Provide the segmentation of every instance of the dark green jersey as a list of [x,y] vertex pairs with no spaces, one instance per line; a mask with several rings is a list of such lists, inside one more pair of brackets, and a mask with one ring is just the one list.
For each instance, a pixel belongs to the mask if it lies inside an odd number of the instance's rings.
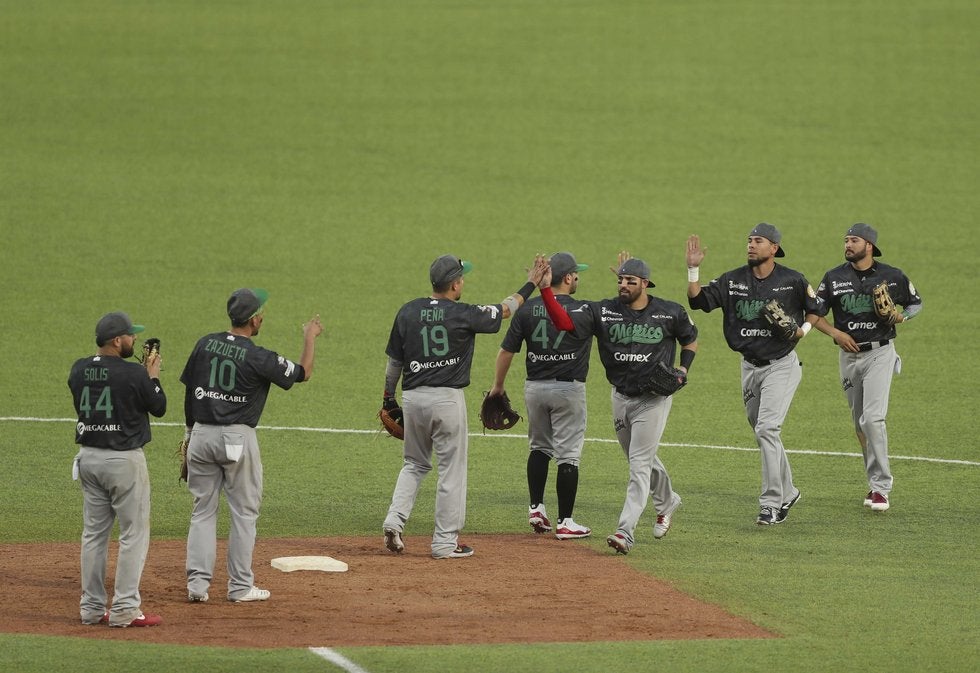
[[575,327],[573,332],[559,331],[549,319],[543,300],[539,295],[524,303],[511,319],[511,323],[501,345],[503,350],[513,353],[520,352],[523,342],[527,343],[526,367],[528,380],[569,379],[585,382],[588,374],[591,349],[593,316],[587,302],[577,300],[568,295],[556,295],[555,299],[567,312]]
[[419,298],[404,304],[396,316],[390,334],[386,350],[388,357],[403,363],[402,390],[409,390],[423,386],[461,388],[468,387],[476,333],[498,333],[502,323],[502,305],[473,305],[445,299]]
[[689,300],[690,306],[708,312],[720,307],[724,314],[723,332],[729,347],[745,357],[760,360],[774,360],[784,357],[797,345],[776,335],[762,313],[763,306],[771,299],[776,298],[789,316],[802,326],[806,314],[818,313],[820,303],[814,290],[801,273],[776,263],[770,275],[762,279],[756,278],[749,265],[725,273],[701,288],[702,292],[696,298]]
[[848,262],[828,271],[823,278],[816,293],[823,303],[819,314],[825,315],[832,310],[834,315],[834,327],[847,333],[858,343],[862,343],[893,339],[897,336],[895,327],[880,319],[875,312],[872,295],[874,287],[883,281],[888,283],[889,293],[895,303],[906,309],[920,306],[922,301],[912,283],[899,268],[875,261],[869,269],[859,272]]
[[134,362],[128,362],[116,356],[96,355],[80,359],[73,364],[68,380],[78,420],[76,425],[75,442],[85,446],[117,450],[137,449],[151,441],[148,413],[160,418],[166,412],[166,397],[158,380],[150,379],[144,367]]
[[648,305],[640,310],[633,310],[616,298],[588,303],[593,319],[593,332],[596,336],[601,360],[605,368],[607,380],[620,391],[639,391],[650,378],[659,361],[674,368],[677,345],[686,346],[696,342],[698,329],[681,305],[649,294]]
[[305,373],[302,367],[272,351],[254,344],[250,338],[225,332],[205,335],[198,341],[185,366],[180,380],[186,386],[185,403],[186,422],[189,427],[195,422],[216,425],[243,424],[254,428],[258,423],[272,383],[287,391],[295,382],[304,380]]

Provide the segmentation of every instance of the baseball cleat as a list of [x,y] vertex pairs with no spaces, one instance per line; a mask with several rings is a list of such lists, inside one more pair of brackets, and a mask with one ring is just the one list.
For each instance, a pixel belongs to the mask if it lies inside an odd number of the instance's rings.
[[158,625],[162,623],[162,619],[160,616],[151,614],[145,614],[141,612],[138,617],[132,620],[131,622],[123,624],[111,624],[109,625],[116,628],[137,627],[146,627]]
[[545,508],[543,504],[529,507],[528,521],[535,533],[546,533],[552,531],[552,526],[549,519],[547,518]]
[[628,554],[632,545],[629,543],[623,535],[619,533],[615,533],[615,534],[608,536],[606,540],[608,546],[614,549],[618,554]]
[[434,557],[438,559],[459,558],[464,558],[472,556],[474,553],[474,549],[466,545],[458,544],[454,550],[449,554],[444,556]]
[[209,601],[209,596],[208,592],[200,593],[188,592],[188,598],[189,602],[199,603],[203,603]]
[[871,501],[870,508],[874,511],[885,511],[889,509],[889,502],[887,496],[878,492],[874,492],[871,497]]
[[782,519],[779,518],[779,512],[780,510],[774,507],[762,507],[756,521],[757,525],[771,525],[781,523]]
[[577,524],[570,516],[559,521],[555,534],[556,538],[560,540],[584,538],[591,536],[591,529],[587,527]]
[[405,547],[399,531],[389,528],[384,528],[384,544],[387,549],[395,553],[401,553],[404,551]]
[[247,593],[240,597],[236,598],[228,598],[232,602],[248,602],[265,601],[269,599],[271,595],[270,591],[253,586],[251,587]]
[[863,503],[863,507],[871,507],[872,503],[873,491],[869,491],[865,497]]
[[787,502],[782,504],[777,515],[778,520],[777,523],[784,521],[787,518],[789,510],[800,500],[802,493],[798,490],[797,495]]
[[672,515],[658,515],[654,527],[654,539],[662,539],[669,531],[671,524]]

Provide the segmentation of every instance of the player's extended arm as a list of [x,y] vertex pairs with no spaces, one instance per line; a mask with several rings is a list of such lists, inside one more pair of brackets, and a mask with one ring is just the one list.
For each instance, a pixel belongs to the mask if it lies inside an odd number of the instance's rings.
[[323,331],[323,326],[318,313],[311,320],[303,325],[304,345],[299,364],[303,367],[304,373],[304,377],[303,381],[307,381],[311,378],[315,360],[315,340]]
[[574,324],[567,312],[565,308],[560,305],[555,297],[551,287],[541,288],[541,295],[549,317],[556,328],[562,331],[575,332]]
[[[849,352],[859,352],[859,348],[853,338],[847,333],[837,329],[824,317],[820,316],[813,323],[814,327],[821,332],[831,337],[842,350]],[[808,322],[812,314],[808,314],[807,317]]]
[[687,294],[691,308],[706,310],[707,305],[701,296],[702,290],[699,280],[699,268],[705,256],[706,251],[706,247],[702,248],[700,242],[699,236],[695,235],[690,235],[687,241],[686,250],[686,260],[688,272],[688,283]]
[[495,364],[495,376],[493,385],[487,395],[495,395],[503,393],[505,380],[510,368],[515,354],[504,349],[500,349]]

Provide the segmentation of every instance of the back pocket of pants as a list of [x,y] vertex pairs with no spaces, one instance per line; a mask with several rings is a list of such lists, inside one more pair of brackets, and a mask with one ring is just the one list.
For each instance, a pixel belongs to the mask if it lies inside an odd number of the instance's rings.
[[243,435],[239,433],[227,432],[222,432],[222,439],[224,444],[226,460],[230,463],[238,462],[242,455],[244,448],[245,439]]

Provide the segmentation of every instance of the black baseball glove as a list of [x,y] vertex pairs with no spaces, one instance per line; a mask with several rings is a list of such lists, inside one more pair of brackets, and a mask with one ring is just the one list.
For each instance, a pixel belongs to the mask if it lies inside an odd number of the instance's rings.
[[780,303],[775,299],[771,299],[764,305],[762,313],[764,317],[771,325],[775,334],[785,340],[790,341],[795,341],[799,327],[794,319],[788,315]]
[[512,408],[507,392],[493,395],[485,395],[480,411],[481,421],[485,429],[496,430],[504,430],[512,428],[522,417]]
[[652,374],[644,387],[644,392],[651,392],[657,395],[666,396],[670,396],[682,388],[687,382],[687,375],[683,370],[671,367],[660,360],[655,367]]

